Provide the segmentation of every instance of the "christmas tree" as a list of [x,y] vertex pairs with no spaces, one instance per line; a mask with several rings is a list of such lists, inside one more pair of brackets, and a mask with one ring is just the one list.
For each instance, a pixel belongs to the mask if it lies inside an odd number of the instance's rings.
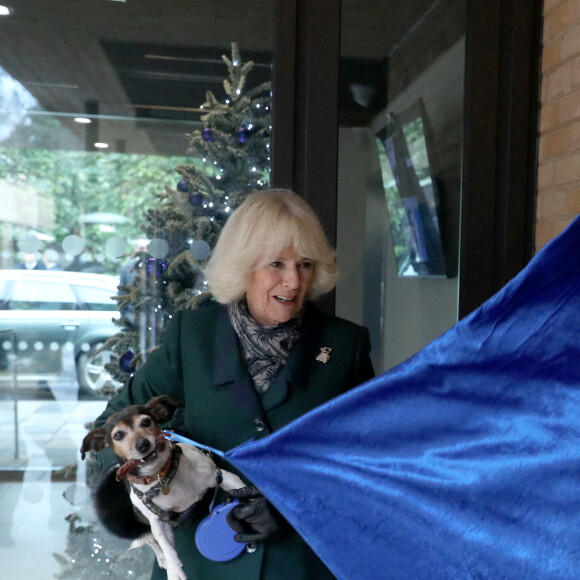
[[[189,135],[191,164],[177,166],[176,171],[180,177],[175,187],[158,194],[159,205],[145,213],[144,233],[150,241],[147,250],[134,254],[133,281],[120,287],[119,308],[123,315],[117,323],[121,330],[105,344],[104,348],[112,350],[119,360],[108,364],[107,369],[113,378],[121,384],[144,362],[148,353],[160,343],[167,319],[176,311],[195,308],[212,299],[208,293],[202,271],[227,217],[251,191],[264,188],[269,184],[270,162],[271,105],[270,82],[247,89],[247,78],[254,65],[252,61],[242,62],[238,46],[233,42],[231,58],[222,55],[229,74],[223,83],[225,98],[220,100],[210,90],[206,94],[206,100],[201,107],[203,128]],[[102,393],[111,396],[117,389],[108,384]]]
[[[144,213],[143,231],[149,242],[146,248],[132,253],[131,282],[121,285],[117,299],[121,317],[116,323],[120,330],[102,346],[117,354],[118,360],[107,365],[107,369],[118,384],[123,384],[161,340],[167,319],[176,311],[195,308],[212,301],[203,276],[203,268],[230,212],[237,207],[249,192],[269,185],[271,116],[270,111],[270,83],[264,83],[250,89],[246,87],[247,77],[253,67],[252,61],[242,63],[237,45],[233,42],[231,58],[222,56],[229,74],[224,82],[225,98],[221,101],[211,92],[207,92],[202,115],[203,128],[189,135],[192,164],[179,166],[175,169],[179,176],[175,188],[167,188],[157,196],[159,204]],[[112,537],[88,516],[85,522],[77,513],[67,517],[69,524],[66,555],[54,554],[61,567],[58,578],[148,577],[153,555],[149,548],[127,551],[128,544]],[[87,460],[88,486],[92,486],[95,480],[96,460],[88,456]],[[115,394],[117,387],[109,383],[100,393],[109,396]]]

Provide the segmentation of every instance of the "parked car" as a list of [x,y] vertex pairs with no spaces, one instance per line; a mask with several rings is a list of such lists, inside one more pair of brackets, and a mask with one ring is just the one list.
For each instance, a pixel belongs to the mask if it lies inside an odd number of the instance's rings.
[[0,270],[0,384],[5,388],[13,377],[14,359],[16,363],[18,385],[24,387],[33,384],[51,384],[50,380],[61,385],[73,383],[76,388],[75,377],[82,391],[94,392],[113,380],[103,366],[114,357],[111,351],[97,352],[106,339],[119,331],[111,320],[118,317],[117,304],[111,297],[117,294],[118,279],[113,276],[63,271],[33,270]]

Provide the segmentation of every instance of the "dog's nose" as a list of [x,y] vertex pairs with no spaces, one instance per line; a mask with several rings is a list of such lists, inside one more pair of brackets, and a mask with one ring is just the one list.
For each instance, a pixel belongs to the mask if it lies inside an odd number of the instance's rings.
[[143,453],[144,453],[148,452],[151,447],[151,445],[150,441],[146,438],[139,438],[136,443],[135,447],[138,452]]

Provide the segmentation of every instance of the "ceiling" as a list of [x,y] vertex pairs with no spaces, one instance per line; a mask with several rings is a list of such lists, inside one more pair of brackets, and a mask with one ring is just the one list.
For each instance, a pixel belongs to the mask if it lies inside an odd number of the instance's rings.
[[[229,53],[232,40],[239,44],[243,60],[254,60],[256,66],[248,79],[252,85],[270,78],[275,1],[267,0],[11,0],[13,14],[0,18],[0,67],[38,101],[36,106],[24,103],[0,81],[0,124],[22,124],[31,117],[36,124],[43,118],[47,127],[61,127],[63,134],[46,129],[43,144],[49,147],[90,148],[94,139],[109,143],[114,151],[183,156],[187,148],[185,135],[199,124],[200,107],[208,89],[223,99],[222,81],[228,72],[220,56]],[[342,36],[342,55],[351,59],[382,61],[398,44],[432,3],[424,0],[342,0],[343,31]],[[30,132],[15,130],[1,142],[5,145],[29,146]],[[83,126],[73,121],[77,115],[87,115],[98,123]],[[25,116],[17,108],[30,109]]]

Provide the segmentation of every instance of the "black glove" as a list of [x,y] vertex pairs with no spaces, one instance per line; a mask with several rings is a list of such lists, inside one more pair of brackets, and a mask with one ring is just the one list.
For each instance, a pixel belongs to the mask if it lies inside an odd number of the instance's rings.
[[237,533],[234,537],[234,541],[242,543],[253,542],[266,539],[281,532],[284,527],[285,521],[282,517],[256,487],[246,487],[238,489],[231,490],[227,492],[231,498],[239,500],[239,504],[227,514],[226,521]]

